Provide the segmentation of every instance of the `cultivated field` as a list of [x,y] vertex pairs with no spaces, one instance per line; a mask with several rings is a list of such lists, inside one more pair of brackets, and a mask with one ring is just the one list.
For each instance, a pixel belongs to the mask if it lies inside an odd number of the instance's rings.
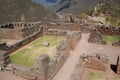
[[[38,58],[41,54],[48,54],[50,57],[51,58],[55,55],[56,47],[56,45],[62,40],[66,38],[60,37],[50,36],[44,35],[46,36],[43,36],[39,38],[27,45],[23,47],[15,52],[13,52],[10,56],[12,62],[16,64],[20,64],[25,66],[29,66],[33,65]],[[45,42],[48,42],[50,45],[47,47],[46,47],[41,44]]]

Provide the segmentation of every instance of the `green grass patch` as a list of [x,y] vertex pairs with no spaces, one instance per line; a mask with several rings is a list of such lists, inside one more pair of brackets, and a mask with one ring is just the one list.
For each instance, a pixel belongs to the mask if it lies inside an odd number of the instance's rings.
[[[61,40],[66,39],[62,37],[49,36],[45,35],[46,36],[43,36],[37,39],[31,43],[26,46],[15,52],[10,55],[11,60],[13,63],[22,65],[27,66],[32,66],[41,54],[46,54],[44,53],[48,54],[52,59],[53,55],[52,53],[55,47]],[[40,45],[44,42],[49,42],[50,45],[47,47]]]
[[113,42],[120,40],[120,37],[113,36],[107,35],[103,35],[103,37],[106,41]]
[[88,73],[88,80],[106,80],[105,75],[101,73],[97,72],[94,72],[92,71]]

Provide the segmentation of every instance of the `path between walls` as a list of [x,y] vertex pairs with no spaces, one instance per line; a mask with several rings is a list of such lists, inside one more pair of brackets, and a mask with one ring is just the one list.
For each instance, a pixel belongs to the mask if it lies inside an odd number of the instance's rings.
[[79,58],[82,53],[89,54],[91,54],[97,52],[105,54],[110,58],[110,64],[116,64],[117,58],[117,57],[120,53],[120,47],[115,47],[109,44],[105,45],[101,45],[92,43],[88,43],[89,34],[82,34],[82,37],[75,49],[74,51],[71,51],[70,56],[64,64],[63,66],[58,72],[53,79],[54,80],[70,80],[70,78],[75,68],[75,66]]

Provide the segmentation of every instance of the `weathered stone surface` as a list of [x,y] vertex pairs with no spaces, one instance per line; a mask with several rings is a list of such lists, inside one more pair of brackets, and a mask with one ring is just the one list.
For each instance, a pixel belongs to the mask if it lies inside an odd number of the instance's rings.
[[89,42],[101,44],[106,44],[106,42],[103,38],[101,33],[96,29],[95,29],[91,31],[88,41]]
[[10,62],[10,60],[9,55],[7,51],[0,50],[0,66],[3,67],[7,66]]
[[120,46],[120,40],[117,41],[111,44],[114,46]]
[[75,69],[72,74],[70,80],[81,80],[82,75],[84,71],[84,67],[85,67],[84,63],[81,57],[80,57],[75,67]]
[[106,35],[107,35],[120,36],[120,27],[116,26],[103,26],[105,25],[101,26],[99,25],[97,28],[100,33]]
[[3,24],[0,28],[0,38],[5,39],[22,39],[29,36],[33,34],[39,30],[39,23],[36,23],[36,25],[32,23],[11,23],[9,24]]
[[87,68],[96,69],[97,70],[106,71],[106,68],[107,70],[109,60],[107,56],[100,54],[96,54],[96,56],[88,56],[86,61],[85,65]]

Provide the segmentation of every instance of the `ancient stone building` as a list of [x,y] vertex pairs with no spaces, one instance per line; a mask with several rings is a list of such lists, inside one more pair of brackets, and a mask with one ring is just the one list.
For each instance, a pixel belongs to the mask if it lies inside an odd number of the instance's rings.
[[38,29],[38,22],[37,24],[29,23],[23,23],[19,22],[17,23],[12,23],[4,24],[0,26],[0,39],[22,39],[30,35],[35,33]]

